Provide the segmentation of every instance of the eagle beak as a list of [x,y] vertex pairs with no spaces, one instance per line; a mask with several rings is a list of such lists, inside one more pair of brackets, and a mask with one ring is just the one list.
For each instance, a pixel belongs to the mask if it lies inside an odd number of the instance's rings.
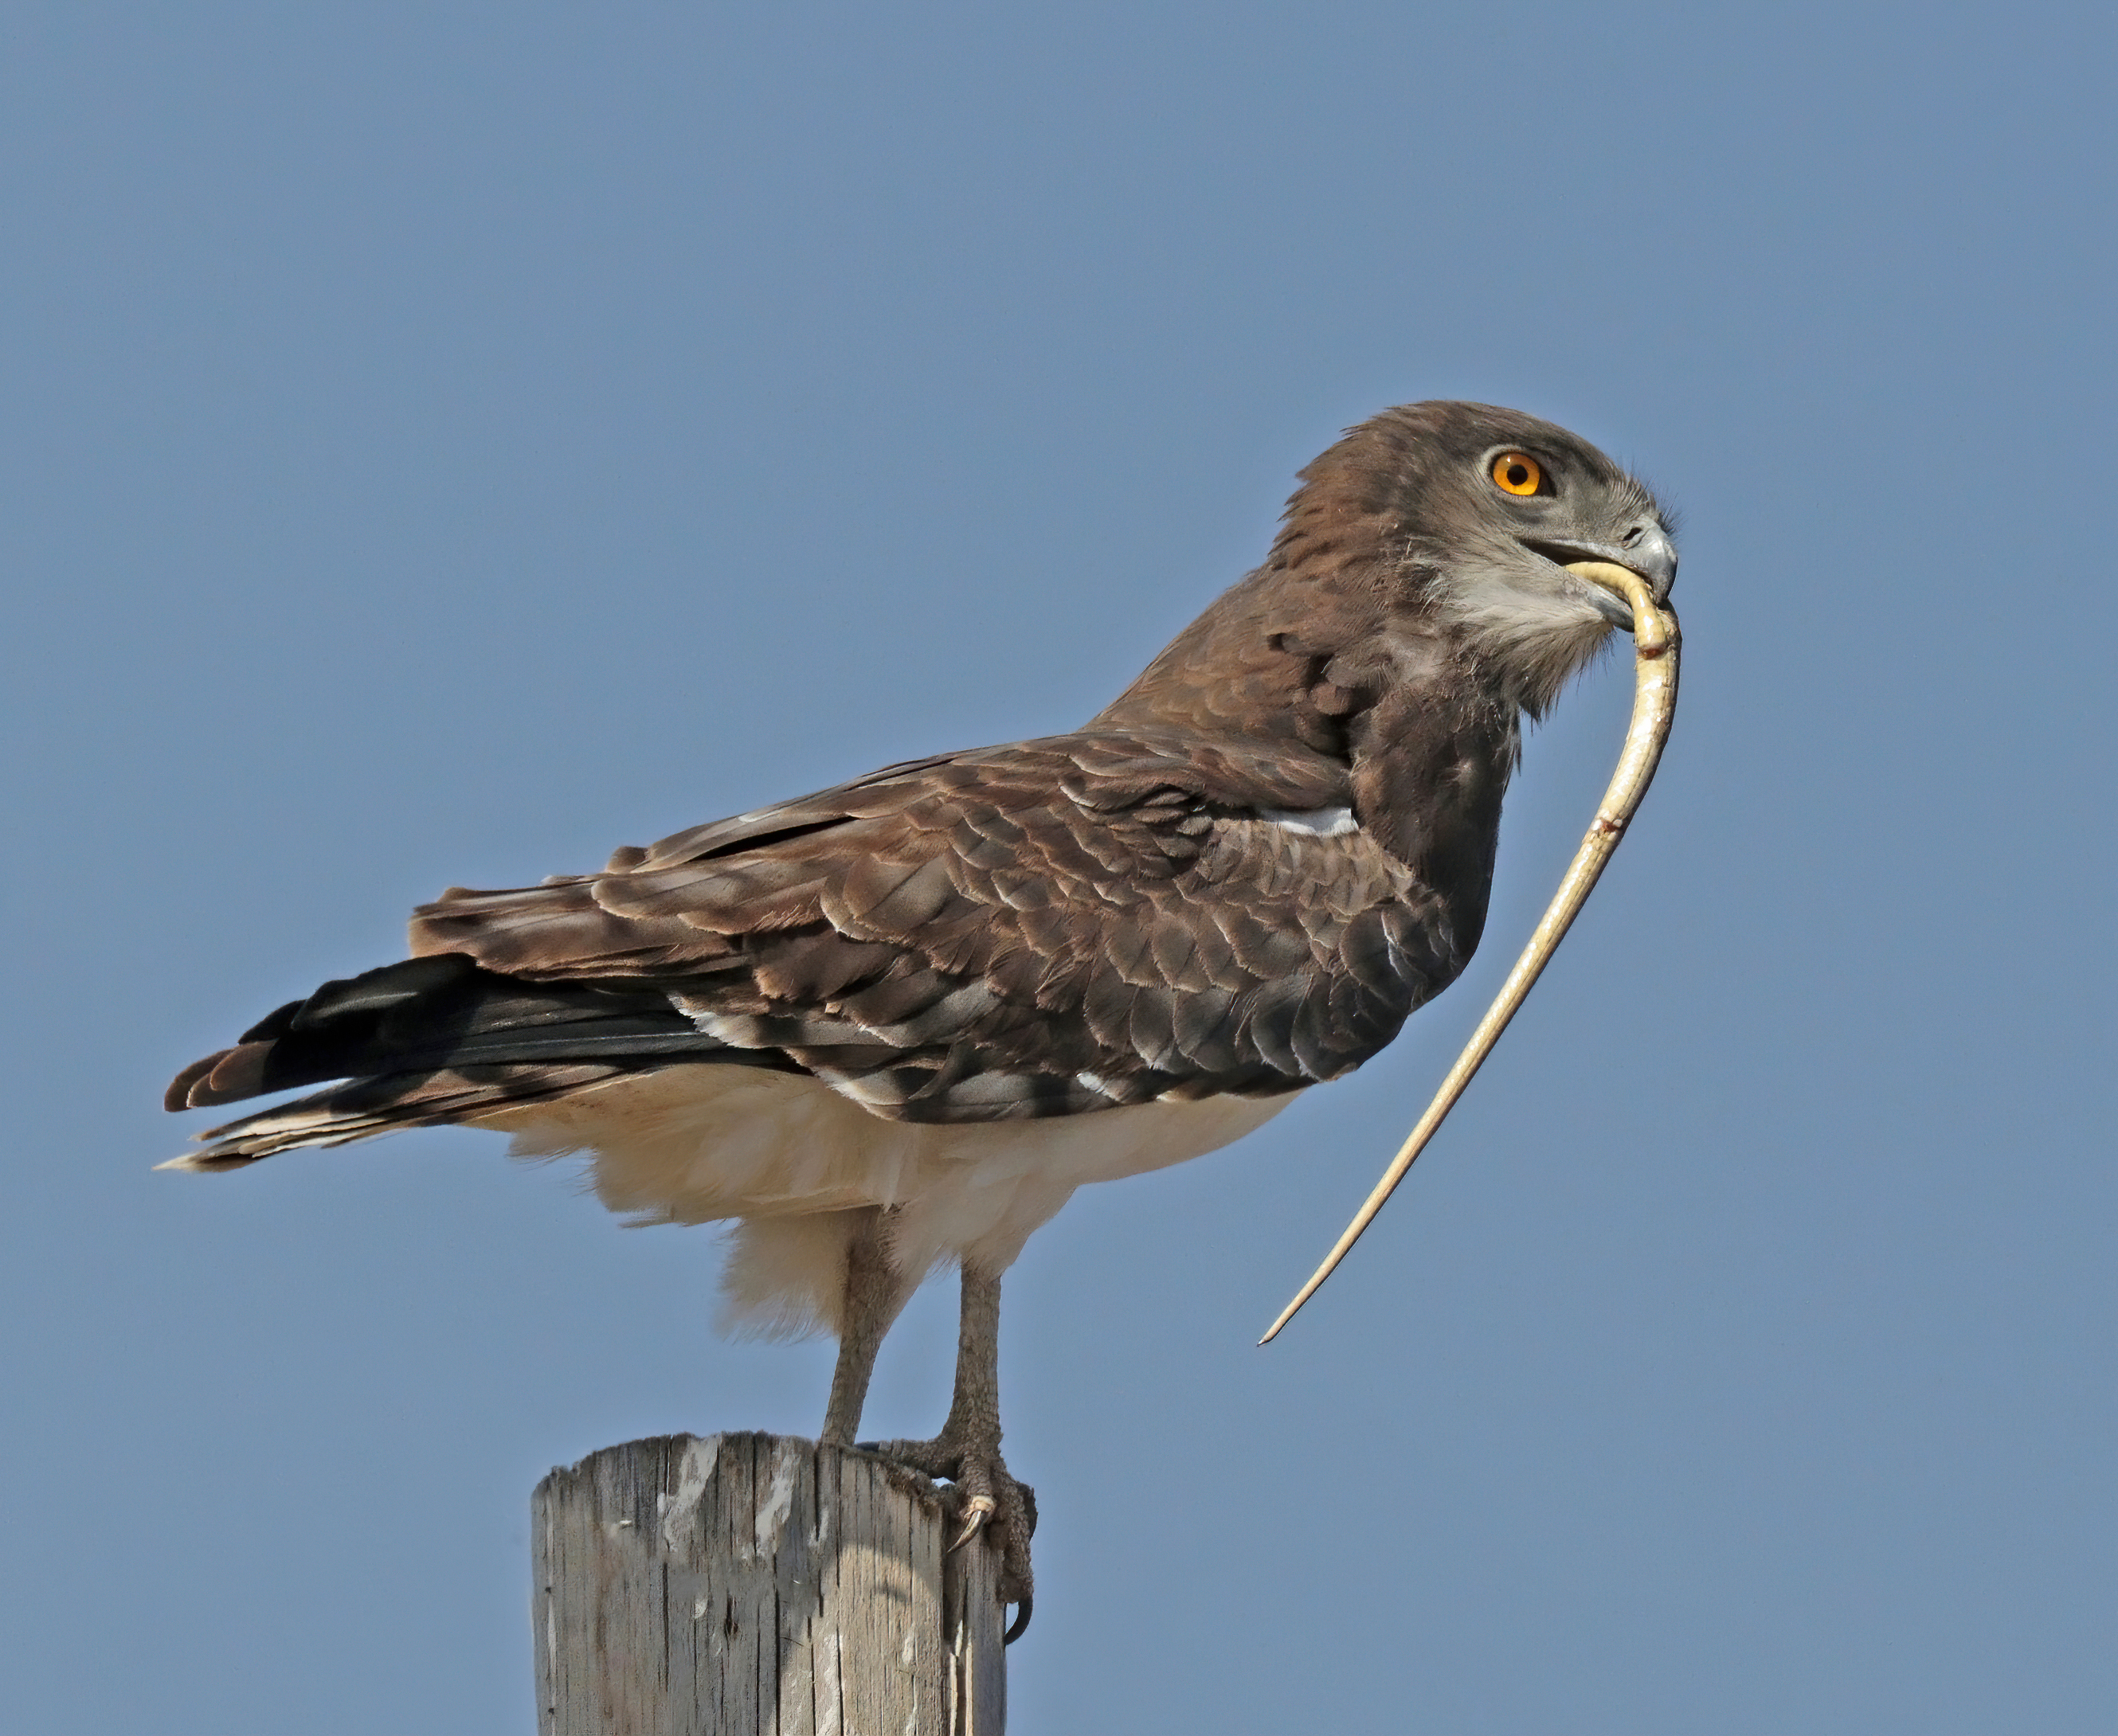
[[1593,569],[1599,566],[1621,569],[1645,581],[1656,605],[1666,604],[1675,580],[1679,560],[1675,547],[1658,522],[1644,519],[1628,529],[1618,542],[1609,544],[1556,538],[1525,539],[1525,546],[1569,571],[1593,581],[1592,601],[1613,625],[1632,630],[1635,615],[1623,586],[1597,576]]
[[1565,570],[1593,581],[1588,599],[1612,626],[1630,631],[1634,628],[1633,615],[1622,597],[1595,576],[1594,570],[1625,570],[1607,561],[1582,561],[1568,563]]
[[1658,591],[1652,579],[1633,567],[1606,560],[1584,560],[1568,563],[1565,570],[1589,581],[1595,588],[1594,597],[1606,614],[1635,634],[1638,656],[1643,658],[1658,658],[1669,648],[1675,630],[1674,616],[1658,605],[1667,597],[1667,584]]
[[1636,688],[1633,718],[1610,787],[1558,890],[1499,993],[1418,1123],[1332,1250],[1260,1341],[1269,1342],[1330,1276],[1373,1219],[1473,1078],[1576,917],[1622,836],[1653,775],[1672,722],[1677,686],[1678,622],[1664,604],[1676,559],[1665,538],[1661,540],[1669,558],[1659,583],[1625,561],[1593,558],[1568,561],[1566,569],[1621,603],[1635,635]]

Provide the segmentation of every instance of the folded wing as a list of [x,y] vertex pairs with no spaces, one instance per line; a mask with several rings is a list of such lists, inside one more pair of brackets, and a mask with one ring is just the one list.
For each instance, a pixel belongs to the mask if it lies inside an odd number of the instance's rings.
[[[1341,1075],[1376,1052],[1464,963],[1441,900],[1355,824],[1344,765],[1327,757],[1132,731],[1062,736],[895,766],[839,788],[618,852],[606,871],[497,893],[454,889],[415,915],[411,961],[318,990],[178,1077],[171,1106],[192,1106],[334,1077],[356,1083],[217,1132],[229,1161],[300,1143],[365,1136],[393,1087],[419,1120],[464,1119],[480,1084],[515,1097],[562,1093],[627,1070],[701,1060],[803,1071],[890,1119],[948,1123],[1071,1114],[1164,1097],[1275,1094]],[[313,1117],[351,1092],[362,1098],[358,1130],[322,1132]]]

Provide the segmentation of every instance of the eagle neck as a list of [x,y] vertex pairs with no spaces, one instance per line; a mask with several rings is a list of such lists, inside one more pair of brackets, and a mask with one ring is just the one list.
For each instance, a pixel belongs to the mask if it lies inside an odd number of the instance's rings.
[[1357,822],[1444,901],[1464,957],[1482,928],[1496,851],[1501,798],[1519,753],[1520,714],[1460,635],[1423,604],[1426,576],[1396,560],[1335,561],[1293,571],[1276,560],[1241,581],[1181,634],[1091,727],[1179,730],[1331,760],[1347,771]]

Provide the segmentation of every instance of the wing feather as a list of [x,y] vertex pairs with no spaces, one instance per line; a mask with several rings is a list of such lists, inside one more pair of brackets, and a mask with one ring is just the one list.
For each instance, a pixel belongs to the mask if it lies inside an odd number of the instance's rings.
[[807,1069],[881,1114],[909,1120],[972,1120],[1075,1111],[1163,1096],[1279,1092],[1342,1074],[1369,1056],[1463,965],[1441,901],[1360,827],[1306,830],[1286,818],[1353,807],[1345,765],[1307,751],[1108,730],[901,764],[850,784],[615,853],[607,870],[513,891],[451,890],[414,917],[414,953],[464,953],[488,970],[539,982],[652,981],[704,1035],[773,1064]]

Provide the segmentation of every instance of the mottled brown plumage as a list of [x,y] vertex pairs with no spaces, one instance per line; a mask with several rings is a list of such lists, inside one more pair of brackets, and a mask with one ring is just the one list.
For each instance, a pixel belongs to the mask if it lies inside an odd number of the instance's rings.
[[[1484,924],[1503,792],[1518,759],[1523,714],[1538,715],[1625,614],[1564,565],[1584,557],[1631,566],[1667,595],[1676,556],[1647,492],[1577,437],[1515,411],[1440,403],[1404,407],[1362,424],[1308,467],[1266,562],[1214,603],[1080,732],[896,765],[831,790],[617,852],[606,870],[506,892],[451,891],[414,918],[411,959],[317,990],[178,1077],[170,1107],[208,1106],[286,1087],[347,1082],[215,1130],[183,1167],[231,1168],[282,1150],[440,1121],[502,1127],[538,1151],[589,1150],[607,1200],[648,1217],[743,1220],[730,1281],[743,1305],[825,1321],[845,1341],[826,1437],[850,1439],[876,1342],[928,1264],[963,1263],[968,1309],[997,1319],[997,1272],[1080,1182],[1172,1161],[1235,1137],[1293,1092],[1357,1068],[1464,967]],[[1004,1472],[982,1337],[942,1438],[902,1452],[996,1505],[1026,1598],[1026,1522]],[[1502,487],[1495,455],[1528,454],[1534,491]]]

